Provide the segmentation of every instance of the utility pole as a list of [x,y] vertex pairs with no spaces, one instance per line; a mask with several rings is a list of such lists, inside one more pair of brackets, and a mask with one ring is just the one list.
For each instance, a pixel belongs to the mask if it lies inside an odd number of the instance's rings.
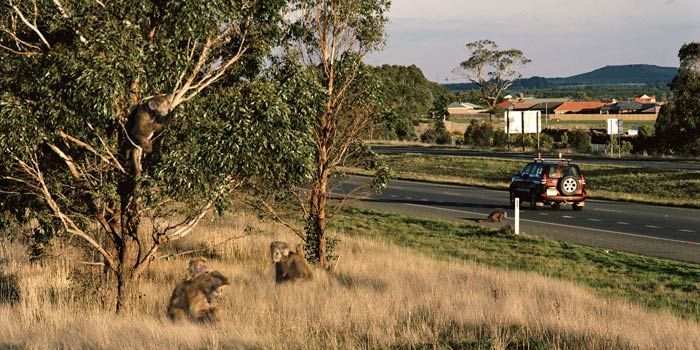
[[524,112],[521,112],[521,123],[522,141],[522,151],[524,154],[525,150],[525,127],[524,116]]

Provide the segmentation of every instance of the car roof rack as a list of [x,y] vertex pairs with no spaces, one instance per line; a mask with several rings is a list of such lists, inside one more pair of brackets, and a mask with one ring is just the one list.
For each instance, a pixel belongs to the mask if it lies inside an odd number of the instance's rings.
[[558,154],[558,156],[544,157],[539,153],[538,153],[537,157],[533,158],[535,162],[544,163],[558,163],[565,162],[569,165],[572,161],[572,159],[568,158],[563,158],[561,153]]

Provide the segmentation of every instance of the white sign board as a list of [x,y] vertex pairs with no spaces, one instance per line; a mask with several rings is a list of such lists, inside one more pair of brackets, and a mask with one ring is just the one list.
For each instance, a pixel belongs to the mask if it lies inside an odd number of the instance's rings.
[[607,119],[607,131],[608,135],[610,135],[621,134],[623,130],[623,120],[621,119],[614,118],[611,118]]
[[518,134],[523,133],[523,121],[524,123],[524,133],[539,133],[541,130],[541,111],[505,111],[505,133]]

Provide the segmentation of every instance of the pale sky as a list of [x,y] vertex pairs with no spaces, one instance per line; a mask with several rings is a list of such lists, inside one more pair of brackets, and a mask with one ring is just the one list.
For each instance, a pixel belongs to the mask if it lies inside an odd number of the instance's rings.
[[468,55],[464,45],[468,42],[483,39],[493,39],[501,49],[518,48],[533,62],[522,70],[524,77],[537,76],[554,77],[575,75],[608,65],[635,64],[653,64],[663,66],[678,66],[677,51],[683,43],[700,40],[700,0],[502,0],[498,1],[456,0],[393,0],[389,16],[390,22],[387,28],[387,45],[383,51],[371,54],[367,59],[368,63],[376,65],[382,64],[417,65],[429,80],[444,82],[462,82],[452,71]]

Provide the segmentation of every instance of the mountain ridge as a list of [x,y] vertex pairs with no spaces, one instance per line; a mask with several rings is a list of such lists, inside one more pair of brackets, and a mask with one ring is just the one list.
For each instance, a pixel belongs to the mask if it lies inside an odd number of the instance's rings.
[[[520,89],[542,89],[562,87],[599,85],[645,85],[664,84],[669,82],[678,74],[678,68],[674,67],[667,67],[645,64],[629,64],[625,65],[609,65],[587,72],[567,77],[563,77],[547,78],[539,76],[535,76],[516,80],[511,88]],[[462,83],[460,84],[444,84],[444,86],[451,90],[466,90],[478,88],[472,83]]]

